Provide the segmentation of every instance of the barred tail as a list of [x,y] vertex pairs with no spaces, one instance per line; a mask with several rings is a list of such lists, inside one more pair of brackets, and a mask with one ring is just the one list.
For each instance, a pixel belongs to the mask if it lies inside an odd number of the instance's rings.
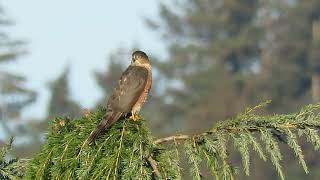
[[120,118],[120,117],[122,113],[120,112],[111,112],[106,115],[106,116],[97,126],[91,133],[88,139],[89,144],[90,143],[94,141],[97,137],[104,133],[104,131]]

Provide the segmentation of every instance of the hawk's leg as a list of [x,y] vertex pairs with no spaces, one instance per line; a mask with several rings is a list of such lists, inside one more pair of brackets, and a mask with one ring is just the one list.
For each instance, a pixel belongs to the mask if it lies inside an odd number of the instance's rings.
[[131,112],[131,116],[130,119],[132,119],[133,121],[137,121],[142,118],[140,116],[138,113],[138,112]]
[[122,118],[127,119],[132,117],[132,116],[131,112],[127,112],[129,113],[123,113]]

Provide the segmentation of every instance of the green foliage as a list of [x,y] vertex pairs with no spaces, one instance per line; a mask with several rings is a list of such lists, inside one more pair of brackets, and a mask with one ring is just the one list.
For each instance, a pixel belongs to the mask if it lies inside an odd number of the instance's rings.
[[[205,159],[213,162],[207,162],[208,168],[213,169],[212,174],[218,179],[234,179],[235,169],[233,164],[229,163],[229,152],[227,146],[227,142],[234,144],[235,148],[239,151],[242,158],[242,164],[244,173],[249,176],[250,168],[250,148],[257,152],[259,156],[263,161],[270,160],[278,173],[280,179],[285,179],[281,163],[282,155],[278,143],[279,134],[274,133],[277,132],[284,138],[288,145],[293,151],[306,174],[309,173],[301,148],[298,142],[297,133],[301,136],[305,135],[308,140],[314,145],[317,151],[320,143],[318,132],[320,125],[320,114],[317,112],[320,106],[320,104],[306,106],[298,113],[278,115],[258,116],[254,114],[256,108],[250,109],[234,118],[217,124],[214,128],[207,132],[193,137],[193,141],[187,141],[186,152],[191,165],[192,176],[196,179],[200,179],[201,175],[199,168],[200,160]],[[202,154],[197,151],[202,149]],[[260,137],[260,141],[255,137]],[[270,157],[265,157],[267,153]]]
[[145,126],[144,119],[137,122],[126,119],[120,120],[109,129],[106,134],[102,136],[93,144],[88,145],[87,139],[92,130],[95,128],[96,124],[103,117],[105,110],[101,109],[96,112],[91,113],[79,119],[58,118],[53,121],[51,125],[50,130],[47,136],[47,141],[39,155],[30,162],[26,176],[26,179],[120,179],[150,179],[154,176],[152,172],[153,170],[147,158],[151,157],[157,162],[159,170],[164,178],[169,179],[175,179],[176,175],[177,162],[172,161],[174,154],[158,145],[154,143],[149,131]]
[[[155,179],[181,179],[181,169],[179,165],[179,154],[178,141],[185,141],[183,148],[190,166],[190,173],[194,179],[203,179],[202,168],[203,162],[211,171],[211,175],[217,179],[234,179],[238,172],[237,164],[231,163],[229,144],[233,144],[242,159],[243,172],[249,177],[251,166],[250,161],[252,156],[251,150],[255,151],[263,161],[270,160],[280,178],[285,179],[282,164],[282,154],[280,150],[278,140],[283,141],[295,154],[305,173],[309,173],[303,154],[302,149],[298,141],[298,137],[304,137],[314,145],[315,149],[319,151],[320,139],[318,133],[320,125],[319,104],[306,106],[298,113],[261,116],[255,114],[255,111],[266,104],[262,104],[246,111],[231,119],[216,124],[213,128],[206,132],[192,136],[180,135],[155,140],[146,127],[143,119],[136,122],[129,119],[121,119],[115,124],[93,144],[87,144],[87,138],[105,112],[104,108],[90,113],[79,119],[56,118],[52,123],[47,137],[47,141],[40,154],[29,163],[25,179]],[[153,159],[156,163],[157,171],[153,166],[149,158]]]
[[12,138],[9,143],[0,149],[0,179],[5,180],[10,180],[21,179],[23,176],[24,175],[27,162],[26,160],[21,160],[13,159],[9,157],[9,152],[10,152],[13,140],[13,138]]
[[201,158],[199,155],[198,150],[193,145],[191,141],[186,141],[185,146],[186,155],[187,155],[189,162],[192,168],[190,170],[192,171],[190,171],[193,178],[193,179],[200,180],[201,178],[200,166]]
[[[320,66],[319,31],[313,27],[320,20],[320,0],[305,0],[263,1],[241,0],[206,1],[196,0],[181,0],[177,1],[164,2],[159,5],[159,21],[146,20],[148,24],[165,40],[168,51],[168,58],[153,61],[153,68],[158,70],[159,74],[173,82],[160,83],[155,89],[164,89],[157,99],[153,98],[154,109],[150,117],[153,121],[158,121],[160,128],[156,128],[167,132],[186,131],[192,132],[205,129],[215,120],[224,119],[234,116],[241,109],[265,99],[272,99],[272,104],[265,110],[269,113],[286,113],[295,111],[304,104],[311,102],[312,87],[319,87],[318,83],[312,80],[319,72]],[[256,179],[267,180],[275,177],[261,178],[262,173],[273,175],[260,161],[255,161],[254,156],[250,159],[256,164],[255,173],[251,173],[252,177],[244,177],[244,179]],[[287,158],[282,161],[289,169],[288,175],[300,180],[302,176],[295,176],[296,172],[292,158]],[[261,155],[261,148],[267,145],[260,142],[259,147],[254,144],[250,144],[260,157],[269,156],[269,151],[265,151]],[[309,152],[307,158],[314,160],[309,171],[319,166],[319,157]],[[287,141],[288,145],[297,153],[299,150],[294,141]],[[235,148],[243,152],[247,145],[235,145]],[[282,160],[281,156],[272,156],[275,163]],[[261,139],[256,131],[253,143]],[[318,175],[311,173],[307,178],[316,179]],[[284,128],[280,134],[292,135]],[[231,137],[236,142],[244,137]],[[300,146],[307,147],[305,142],[300,142]],[[289,154],[289,150],[285,149],[282,154]],[[272,133],[275,137],[277,130],[272,129]],[[170,123],[162,123],[166,120],[170,120]],[[161,112],[155,115],[160,107]],[[298,135],[293,131],[293,137]],[[296,154],[301,159],[302,155]],[[313,102],[319,102],[316,98]]]

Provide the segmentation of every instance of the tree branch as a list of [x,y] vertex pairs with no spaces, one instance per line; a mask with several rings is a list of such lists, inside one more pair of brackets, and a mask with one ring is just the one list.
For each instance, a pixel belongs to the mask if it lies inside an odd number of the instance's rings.
[[239,127],[235,127],[231,126],[221,127],[220,128],[209,131],[199,134],[193,135],[179,134],[166,137],[162,138],[160,138],[154,141],[155,144],[160,144],[172,141],[178,140],[182,140],[182,141],[190,139],[196,137],[206,136],[212,134],[217,131],[241,131],[243,130],[256,131],[263,127],[264,128],[273,129],[271,128],[282,129],[286,129],[286,128],[290,129],[294,129],[299,128],[299,126],[294,124],[278,124],[280,125],[272,126],[267,126],[261,125],[263,126],[245,127],[247,128]]
[[157,167],[157,162],[149,155],[147,158],[147,159],[151,166],[153,170],[153,173],[159,178],[161,178],[161,175]]
[[163,138],[158,139],[154,142],[157,144],[159,144],[171,141],[178,140],[184,140],[189,139],[192,137],[188,135],[179,134],[181,135],[175,135]]

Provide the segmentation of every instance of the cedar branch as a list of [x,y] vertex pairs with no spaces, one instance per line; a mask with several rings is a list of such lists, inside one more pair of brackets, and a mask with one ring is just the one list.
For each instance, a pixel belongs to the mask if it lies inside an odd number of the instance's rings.
[[180,134],[176,135],[175,135],[163,138],[158,139],[153,143],[158,144],[159,144],[171,141],[180,140],[186,140],[192,138],[188,135]]
[[151,166],[153,170],[153,173],[159,178],[161,178],[161,175],[159,171],[157,166],[157,162],[150,156],[148,156],[147,159]]
[[264,126],[246,127],[247,128],[240,127],[240,128],[232,126],[222,127],[208,131],[204,133],[193,135],[179,134],[166,137],[162,138],[160,138],[154,141],[155,144],[160,144],[177,140],[181,140],[184,141],[192,138],[199,137],[207,136],[213,134],[218,131],[241,131],[245,130],[252,131],[257,131],[261,128],[268,128],[273,129],[271,128],[280,129],[293,129],[300,128],[299,125],[294,124],[290,124],[286,123],[288,124],[282,124],[274,126]]

